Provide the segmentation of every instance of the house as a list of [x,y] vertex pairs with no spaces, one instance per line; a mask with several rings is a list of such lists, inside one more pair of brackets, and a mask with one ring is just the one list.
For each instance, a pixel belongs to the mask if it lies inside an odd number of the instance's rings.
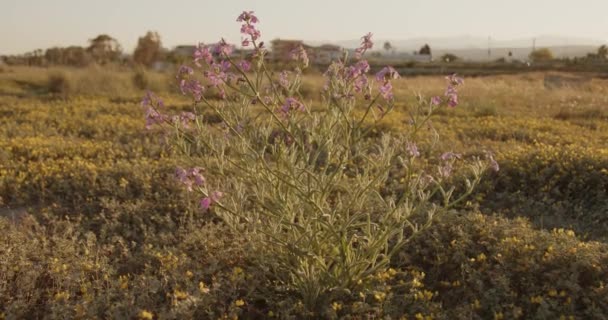
[[329,44],[324,44],[320,46],[313,48],[313,62],[319,64],[328,64],[341,58],[343,54],[342,48],[338,46]]
[[303,41],[297,40],[287,40],[275,39],[271,41],[271,47],[270,60],[277,62],[287,62],[291,60],[290,53],[295,49],[301,46],[309,53],[304,44]]
[[343,52],[341,47],[334,45],[326,44],[316,47],[305,44],[302,40],[288,40],[276,39],[271,41],[271,51],[270,60],[279,62],[287,62],[291,60],[291,52],[295,49],[302,47],[306,52],[311,63],[316,64],[328,64],[335,60],[337,60],[341,58]]

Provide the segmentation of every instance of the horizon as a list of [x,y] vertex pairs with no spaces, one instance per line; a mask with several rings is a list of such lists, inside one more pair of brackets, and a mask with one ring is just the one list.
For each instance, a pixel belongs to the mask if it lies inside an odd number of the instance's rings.
[[[323,3],[319,0],[311,0],[306,2],[286,1],[276,3],[269,1],[254,3],[232,0],[219,3],[207,1],[183,0],[170,3],[154,3],[139,1],[121,2],[117,0],[110,0],[103,3],[66,0],[47,2],[36,0],[8,0],[0,14],[0,38],[3,44],[0,55],[22,54],[38,49],[72,46],[87,46],[88,40],[100,34],[107,34],[118,40],[126,54],[134,50],[138,38],[148,31],[156,31],[160,34],[164,47],[171,49],[178,45],[193,45],[199,42],[214,43],[223,37],[234,44],[240,41],[236,17],[242,10],[253,10],[260,19],[262,39],[269,41],[276,38],[301,40],[316,43],[336,43],[356,41],[363,33],[372,32],[376,41],[408,41],[420,39],[462,38],[467,37],[481,41],[488,38],[497,43],[529,40],[546,37],[563,38],[567,46],[569,38],[580,46],[582,41],[589,41],[589,46],[608,41],[608,30],[602,26],[602,12],[608,11],[608,2],[596,0],[582,0],[574,4],[568,1],[540,1],[530,4],[523,0],[513,0],[507,4],[496,1],[467,0],[456,3],[443,3],[439,0],[413,0],[409,1],[385,0],[370,6],[363,1],[338,1]],[[346,7],[350,16],[343,17]],[[513,17],[517,17],[518,24],[513,24]],[[298,12],[295,20],[291,12]],[[340,28],[335,25],[350,27]],[[485,30],[484,34],[477,30]]]

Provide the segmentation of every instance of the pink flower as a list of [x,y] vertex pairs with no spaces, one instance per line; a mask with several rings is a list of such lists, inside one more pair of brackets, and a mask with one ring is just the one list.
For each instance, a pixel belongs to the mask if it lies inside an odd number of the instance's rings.
[[388,81],[386,81],[379,89],[380,93],[385,100],[391,100],[393,99],[393,95],[392,88],[393,90],[392,84]]
[[203,96],[204,91],[204,87],[195,79],[181,79],[180,82],[180,89],[183,95],[190,94],[192,95],[197,102],[201,100]]
[[238,63],[239,68],[243,71],[246,72],[250,71],[251,65],[248,61],[244,60],[243,60]]
[[286,116],[291,110],[305,111],[305,105],[300,102],[294,98],[292,97],[288,97],[285,101],[280,110],[282,114]]
[[231,55],[234,49],[234,46],[229,44],[223,39],[222,39],[217,43],[214,48],[214,52],[219,55],[227,56]]
[[309,65],[309,58],[307,53],[305,49],[301,45],[291,50],[290,54],[290,58],[294,60],[301,61],[305,67]]
[[389,66],[387,66],[382,69],[376,74],[376,79],[379,81],[383,81],[393,79],[398,79],[400,76],[398,72],[393,68]]
[[259,19],[254,15],[254,11],[243,11],[237,18],[236,22],[246,22],[254,24],[259,22]]
[[256,27],[250,24],[244,24],[241,26],[241,30],[240,30],[242,34],[250,36],[251,40],[254,41],[258,39],[261,35],[260,31],[255,28]]
[[202,65],[198,62],[201,60],[205,61],[207,64],[211,64],[213,60],[213,57],[209,47],[201,43],[199,43],[198,47],[195,49],[194,54],[194,62],[199,68]]
[[250,45],[250,39],[246,38],[242,40],[241,45],[244,47],[246,47]]
[[442,101],[441,97],[437,96],[435,96],[431,98],[431,102],[430,102],[432,106],[437,106],[441,104],[442,102]]
[[205,180],[204,176],[200,173],[203,169],[197,167],[189,169],[186,169],[178,167],[176,170],[176,177],[178,181],[184,185],[189,192],[193,191],[193,186],[201,186],[205,184]]
[[448,178],[451,176],[453,168],[451,164],[449,163],[445,163],[443,166],[439,167],[438,172],[439,170],[439,175],[444,178]]
[[451,152],[444,152],[440,157],[441,160],[445,161],[453,159],[461,159],[462,155],[457,153]]
[[289,86],[289,71],[283,70],[279,75],[279,85],[287,89]]
[[487,154],[487,158],[488,158],[490,162],[489,166],[493,171],[498,172],[500,168],[498,163],[497,162],[494,158],[493,154],[488,152]]
[[218,201],[223,197],[223,193],[219,191],[214,191],[207,197],[202,198],[200,202],[200,205],[202,209],[206,211],[210,208],[212,204],[220,202]]
[[371,39],[372,35],[372,33],[368,33],[361,38],[362,40],[360,47],[355,50],[355,55],[356,59],[360,59],[365,52],[373,47],[373,43]]
[[411,157],[419,157],[420,155],[420,153],[418,149],[416,144],[408,142],[406,146],[406,148]]
[[456,86],[464,84],[464,80],[462,77],[458,77],[456,74],[452,74],[452,75],[446,77],[446,78],[449,82],[451,85]]

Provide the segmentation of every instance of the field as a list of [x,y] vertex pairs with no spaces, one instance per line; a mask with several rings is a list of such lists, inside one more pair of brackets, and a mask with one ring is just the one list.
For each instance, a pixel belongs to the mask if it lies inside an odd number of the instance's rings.
[[[483,150],[492,151],[501,170],[487,173],[468,200],[436,219],[403,247],[387,267],[369,277],[370,286],[360,292],[335,293],[311,310],[301,297],[260,275],[264,269],[247,234],[236,232],[210,212],[201,212],[195,199],[180,187],[175,178],[175,167],[198,162],[196,158],[185,159],[154,130],[146,130],[141,98],[148,87],[164,98],[168,110],[187,111],[192,103],[180,94],[173,75],[117,69],[17,68],[4,68],[0,73],[0,233],[0,319],[70,318],[213,319],[305,318],[510,319],[605,319],[608,313],[608,80],[598,79],[562,86],[547,86],[545,72],[470,78],[460,90],[458,107],[440,109],[430,124],[441,138],[435,148],[473,156]],[[428,96],[442,93],[446,81],[440,76],[402,78],[394,81],[396,109],[380,121],[375,132],[397,134],[408,126],[408,115],[418,93]],[[306,104],[320,113],[322,74],[305,74],[301,90]],[[216,126],[210,110],[209,125]],[[424,133],[426,143],[431,143],[431,136]]]

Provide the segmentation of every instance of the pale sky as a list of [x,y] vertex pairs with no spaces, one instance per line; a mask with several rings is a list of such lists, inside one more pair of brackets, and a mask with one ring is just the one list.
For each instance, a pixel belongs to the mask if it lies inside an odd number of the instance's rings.
[[0,54],[22,53],[38,48],[44,49],[55,46],[87,45],[87,40],[104,32],[117,39],[126,51],[133,51],[138,37],[150,30],[159,31],[165,46],[170,48],[176,45],[216,42],[221,36],[234,43],[240,41],[239,24],[234,20],[242,10],[254,10],[261,22],[262,39],[268,41],[278,37],[308,40],[355,40],[370,30],[377,39],[405,39],[415,37],[439,37],[469,35],[505,40],[543,35],[558,35],[608,40],[608,0],[376,0],[247,0],[97,0],[0,0]]

